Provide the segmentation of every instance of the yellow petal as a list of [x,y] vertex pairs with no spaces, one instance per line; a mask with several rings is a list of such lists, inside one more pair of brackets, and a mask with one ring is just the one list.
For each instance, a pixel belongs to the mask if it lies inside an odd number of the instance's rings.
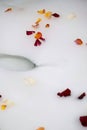
[[1,110],[5,110],[7,106],[8,105],[2,104],[1,106]]

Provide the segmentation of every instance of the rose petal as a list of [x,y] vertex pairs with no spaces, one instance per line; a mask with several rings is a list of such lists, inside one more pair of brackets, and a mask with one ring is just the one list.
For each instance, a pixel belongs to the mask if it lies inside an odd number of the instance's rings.
[[78,38],[78,40],[77,38],[74,42],[78,45],[82,45],[83,43],[83,41],[82,40]]
[[5,12],[9,12],[12,11],[12,8],[9,8],[5,10]]
[[45,41],[45,38],[41,37],[40,40]]
[[41,44],[40,40],[36,39],[35,44],[34,42],[34,46],[40,46]]
[[35,130],[45,130],[45,128],[44,127],[40,127]]
[[3,104],[1,106],[1,110],[5,110],[7,107],[7,105]]
[[87,116],[80,116],[80,118],[79,119],[82,125],[82,126],[87,127]]
[[40,14],[44,14],[46,12],[45,9],[40,10],[36,11]]
[[37,32],[34,37],[37,39],[40,39],[42,37],[42,33],[41,32]]
[[39,23],[35,24],[31,26],[36,29],[39,27]]
[[34,31],[26,31],[26,35],[30,35],[36,32]]
[[48,28],[50,27],[50,24],[46,24],[45,27]]
[[51,18],[52,14],[52,12],[51,11],[47,11],[45,14],[45,17],[49,19]]
[[78,99],[83,99],[86,95],[85,91],[84,93],[82,93],[79,97],[78,95]]
[[60,15],[56,13],[53,13],[52,16],[57,17],[57,18],[61,16]]
[[57,95],[61,97],[63,96],[66,97],[71,95],[71,90],[67,88],[67,89],[61,92],[58,92]]

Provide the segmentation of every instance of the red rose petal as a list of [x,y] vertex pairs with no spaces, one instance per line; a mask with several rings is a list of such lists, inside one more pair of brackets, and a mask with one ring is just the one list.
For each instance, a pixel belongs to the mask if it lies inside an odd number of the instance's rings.
[[60,17],[60,15],[56,13],[53,13],[52,16],[56,17]]
[[58,92],[57,95],[61,97],[63,96],[66,97],[71,95],[71,90],[67,88],[67,89],[61,92]]
[[40,46],[41,44],[40,40],[36,39],[35,44],[34,42],[34,46]]
[[45,41],[45,38],[41,37],[40,40]]
[[86,95],[85,91],[84,93],[82,93],[79,97],[78,95],[78,99],[83,99]]
[[36,32],[34,31],[26,31],[26,35],[30,35]]
[[87,116],[81,116],[79,119],[82,125],[82,126],[87,127]]

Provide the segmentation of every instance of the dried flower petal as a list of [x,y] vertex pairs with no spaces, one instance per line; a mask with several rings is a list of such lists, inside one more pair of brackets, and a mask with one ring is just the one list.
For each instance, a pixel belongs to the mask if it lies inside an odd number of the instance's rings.
[[34,46],[40,46],[41,44],[41,43],[39,39],[36,39],[35,44],[34,42]]
[[44,14],[45,13],[45,9],[40,10],[36,11],[40,14]]
[[48,28],[50,27],[50,24],[46,24],[45,27]]
[[85,91],[84,93],[83,93],[77,98],[79,99],[83,99],[86,95]]
[[75,18],[76,18],[76,14],[75,13],[71,13],[66,17],[71,20]]
[[36,80],[35,80],[32,78],[27,78],[25,79],[24,79],[26,84],[29,85],[35,85],[36,84]]
[[51,11],[47,11],[45,14],[46,19],[47,18],[51,18],[52,14],[52,12]]
[[5,12],[9,12],[12,11],[12,8],[9,8],[5,10]]
[[34,25],[31,26],[36,29],[37,28],[39,27],[39,23],[38,23]]
[[5,104],[1,105],[1,110],[5,110],[7,106],[8,105],[3,105]]
[[45,130],[45,128],[44,127],[40,127],[35,130]]
[[36,22],[34,23],[39,24],[40,21],[41,23],[42,19],[40,18],[38,18]]
[[57,13],[53,13],[52,16],[57,17],[57,18],[61,16]]
[[26,31],[26,35],[31,35],[36,32],[34,31]]
[[39,40],[45,41],[45,38],[42,37],[38,39],[41,39]]
[[[2,105],[3,104],[7,107],[9,108],[13,106],[14,106],[14,102],[7,99],[5,99],[2,101]],[[3,107],[5,106],[1,106]],[[4,109],[5,108],[3,108],[3,109]]]
[[37,32],[35,35],[36,40],[37,39],[40,39],[42,37],[42,33],[41,32]]
[[87,127],[87,116],[81,116],[79,119],[82,125],[82,126]]
[[74,42],[78,45],[82,45],[83,43],[83,41],[82,40],[78,38],[78,40],[77,38]]
[[61,92],[58,92],[57,95],[61,97],[63,96],[66,97],[71,95],[71,90],[67,88],[67,89]]

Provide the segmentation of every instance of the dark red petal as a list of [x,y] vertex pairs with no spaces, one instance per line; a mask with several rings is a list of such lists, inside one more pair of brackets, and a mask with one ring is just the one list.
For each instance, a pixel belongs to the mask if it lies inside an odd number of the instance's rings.
[[79,97],[78,95],[78,99],[83,99],[86,95],[85,91],[84,93],[82,93]]
[[30,35],[36,32],[34,31],[26,31],[26,35]]
[[0,95],[0,99],[2,96],[3,95]]
[[52,16],[56,17],[60,17],[60,15],[56,13],[53,13]]
[[34,42],[34,46],[40,46],[41,44],[40,40],[36,39],[35,44]]
[[45,41],[45,38],[41,37],[40,40]]
[[82,125],[82,126],[87,127],[87,116],[80,116],[80,118],[79,119]]
[[67,88],[67,89],[61,92],[58,92],[57,95],[61,97],[63,96],[66,97],[71,95],[71,90]]

